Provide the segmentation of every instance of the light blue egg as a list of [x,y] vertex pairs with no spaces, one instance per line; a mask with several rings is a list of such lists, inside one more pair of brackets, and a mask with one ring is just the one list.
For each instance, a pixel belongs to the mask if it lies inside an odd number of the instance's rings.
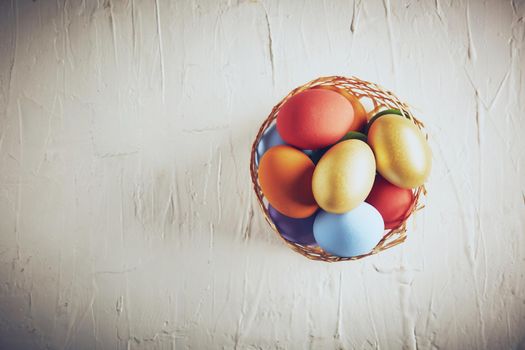
[[369,253],[377,244],[383,236],[384,230],[384,222],[382,217],[378,211],[368,203],[364,202],[356,208],[344,214],[335,214],[322,211],[318,213],[314,222],[313,230],[315,239],[322,249],[331,254],[341,257],[350,257]]
[[256,164],[258,165],[259,160],[268,149],[278,145],[282,145],[286,144],[279,134],[277,130],[276,124],[274,124],[264,133],[257,147],[256,158]]

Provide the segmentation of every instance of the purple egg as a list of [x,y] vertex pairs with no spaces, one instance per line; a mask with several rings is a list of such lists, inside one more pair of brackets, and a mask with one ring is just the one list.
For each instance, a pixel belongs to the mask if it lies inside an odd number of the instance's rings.
[[281,234],[286,240],[303,245],[317,245],[313,232],[313,225],[316,213],[309,217],[308,218],[300,219],[291,218],[282,214],[270,205],[268,208],[270,216],[272,220]]

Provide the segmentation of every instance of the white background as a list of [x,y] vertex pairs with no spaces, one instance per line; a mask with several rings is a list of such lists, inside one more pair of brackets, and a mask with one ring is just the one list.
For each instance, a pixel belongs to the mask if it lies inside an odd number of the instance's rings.
[[[525,67],[525,3],[521,1],[394,1],[178,1],[0,0],[0,349],[402,349],[523,349],[525,345]],[[332,264],[310,261],[288,249],[267,226],[254,198],[249,177],[249,153],[252,140],[270,109],[291,89],[321,75],[354,75],[380,84],[413,106],[415,115],[425,122],[434,154],[426,207],[409,225],[409,239],[403,245],[361,261]]]

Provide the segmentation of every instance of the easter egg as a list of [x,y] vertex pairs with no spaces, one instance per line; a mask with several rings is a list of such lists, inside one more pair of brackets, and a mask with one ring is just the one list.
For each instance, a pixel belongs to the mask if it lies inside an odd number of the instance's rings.
[[270,205],[268,208],[269,215],[279,232],[286,240],[303,245],[315,245],[316,243],[313,233],[313,224],[315,217],[315,213],[307,218],[299,219],[289,217],[282,214]]
[[341,95],[333,91],[322,89],[310,89],[301,92],[293,96],[285,102],[278,113],[277,120],[277,128],[279,133],[285,142],[298,148],[312,150],[323,148],[336,142],[345,135],[353,121],[354,117],[354,112],[351,103]]
[[257,165],[261,156],[270,148],[279,145],[285,144],[284,140],[282,139],[277,130],[276,125],[275,124],[268,128],[261,138],[257,146],[256,155],[256,163]]
[[343,214],[336,214],[320,211],[315,218],[313,230],[315,239],[319,246],[325,251],[331,254],[341,257],[349,257],[361,255],[369,253],[379,242],[383,238],[384,226],[383,220],[380,214],[374,207],[364,202],[352,210]]
[[364,134],[360,132],[355,131],[351,131],[346,134],[345,135],[341,140],[342,141],[353,139],[357,139],[362,141],[366,143],[367,141],[367,136]]
[[354,119],[348,130],[349,131],[358,131],[363,129],[367,122],[367,113],[364,107],[361,103],[359,99],[348,91],[344,89],[331,85],[322,85],[317,87],[318,88],[326,89],[334,91],[339,93],[347,99],[352,105],[354,112]]
[[365,128],[365,133],[368,133],[370,126],[379,118],[384,115],[388,115],[391,114],[403,116],[402,112],[400,110],[396,109],[386,109],[388,110],[383,110],[375,114],[368,122]]
[[386,180],[395,185],[402,188],[414,188],[423,184],[430,173],[431,165],[431,153],[427,142],[424,136],[418,128],[408,119],[398,115],[389,114],[381,116],[370,127],[368,135],[368,142],[374,152],[378,171]]
[[365,201],[370,204],[379,211],[384,221],[386,230],[387,229],[397,228],[409,215],[414,201],[414,195],[411,189],[404,189],[391,184],[379,175],[377,175],[371,191]]
[[310,156],[312,155],[314,151],[310,150],[302,150],[302,152],[303,152],[309,156]]
[[[366,135],[360,132],[352,131],[350,131],[344,135],[342,139],[337,142],[340,142],[351,139],[357,139],[367,143],[367,139]],[[331,147],[327,147],[313,151],[312,152],[309,156],[316,165],[318,162],[321,158],[330,148]]]
[[312,190],[316,201],[323,210],[332,213],[343,213],[352,210],[365,200],[371,190],[374,180],[376,168],[373,152],[367,144],[362,141],[355,139],[351,139],[339,143],[335,145],[327,151],[319,161],[313,174],[312,185]]
[[263,194],[271,205],[281,213],[292,218],[305,218],[311,216],[318,208],[312,193],[311,183],[314,169],[314,165],[307,155],[300,151],[290,146],[284,145],[280,145],[271,148],[263,155],[260,161],[258,172],[258,178]]

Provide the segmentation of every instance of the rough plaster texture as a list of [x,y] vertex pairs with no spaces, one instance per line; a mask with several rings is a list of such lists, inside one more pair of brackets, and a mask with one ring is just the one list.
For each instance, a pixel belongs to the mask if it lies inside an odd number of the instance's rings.
[[[223,1],[14,0],[0,2],[0,349],[517,349],[525,349],[525,115],[525,2],[513,1]],[[430,132],[434,163],[425,210],[411,222],[408,241],[399,247],[358,262],[330,264],[309,261],[287,249],[274,235],[259,212],[249,181],[248,163],[251,140],[273,104],[294,87],[318,76],[334,74],[353,75],[382,84],[411,104]]]

